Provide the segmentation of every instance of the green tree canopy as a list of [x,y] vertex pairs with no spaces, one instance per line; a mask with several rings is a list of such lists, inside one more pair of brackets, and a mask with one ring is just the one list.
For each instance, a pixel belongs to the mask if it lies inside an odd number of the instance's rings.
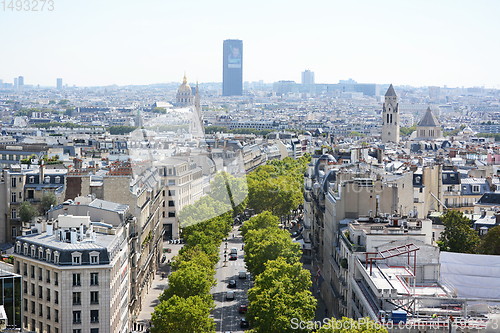
[[301,256],[300,245],[292,241],[288,232],[278,229],[262,229],[258,230],[250,230],[245,237],[245,259],[246,265],[250,272],[255,276],[261,274],[264,270],[266,262],[270,260],[275,260],[282,256],[285,259],[287,263],[292,264],[299,262]]
[[267,211],[261,213],[252,217],[247,221],[240,227],[240,232],[244,239],[246,235],[250,230],[257,230],[270,228],[279,229],[279,218]]
[[480,249],[480,253],[484,254],[493,255],[500,255],[500,226],[495,226],[488,231],[481,245]]
[[43,210],[44,215],[48,210],[50,210],[52,205],[54,205],[55,206],[57,202],[57,199],[54,193],[50,192],[49,193],[44,195],[41,200],[41,207]]
[[255,286],[248,291],[249,306],[248,317],[253,326],[253,332],[310,332],[306,329],[304,330],[292,328],[291,323],[294,318],[299,321],[312,321],[314,317],[314,313],[316,306],[316,300],[309,290],[311,284],[310,273],[302,268],[302,264],[298,262],[292,265],[288,264],[282,257],[275,261],[269,261],[264,272],[256,278]]
[[208,269],[202,266],[197,265],[194,261],[187,262],[184,262],[179,270],[173,272],[169,277],[169,286],[159,297],[160,301],[165,301],[175,295],[184,298],[198,295],[204,299],[209,303],[212,302],[212,297],[210,294],[211,287],[215,285],[215,280],[213,276],[213,269]]
[[211,311],[214,307],[213,304],[207,304],[206,300],[199,296],[192,296],[185,299],[175,295],[165,301],[163,301],[155,308],[151,318],[152,326],[151,333],[162,333],[166,332],[175,333],[211,333],[215,332],[215,324],[214,319],[209,317]]
[[441,251],[464,253],[477,253],[480,242],[480,239],[476,231],[472,230],[472,222],[460,212],[455,210],[448,210],[446,214],[441,217],[443,223],[445,228],[438,242]]
[[27,222],[31,220],[31,218],[32,218],[38,215],[38,210],[27,201],[25,201],[20,205],[19,210],[19,216],[22,222]]
[[412,134],[415,130],[416,132],[416,124],[415,124],[410,127],[400,127],[400,135],[405,136]]

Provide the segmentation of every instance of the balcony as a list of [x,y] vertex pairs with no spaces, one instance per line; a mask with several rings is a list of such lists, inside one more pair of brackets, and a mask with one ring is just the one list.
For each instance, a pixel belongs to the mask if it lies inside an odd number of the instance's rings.
[[366,248],[363,246],[354,244],[349,240],[347,238],[343,232],[340,232],[341,238],[343,240],[350,252],[366,252]]

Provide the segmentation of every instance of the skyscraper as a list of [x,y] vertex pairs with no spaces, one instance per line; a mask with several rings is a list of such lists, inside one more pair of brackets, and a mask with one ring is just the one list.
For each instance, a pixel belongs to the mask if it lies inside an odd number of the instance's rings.
[[392,84],[391,84],[388,90],[385,95],[385,101],[383,106],[382,119],[382,142],[385,143],[390,142],[399,143],[399,132],[400,128],[399,119],[399,109],[398,98]]
[[302,82],[301,80],[302,85],[311,85],[315,83],[314,76],[314,72],[313,72],[309,70],[304,70],[306,71],[302,72]]
[[14,89],[17,90],[18,86],[18,78],[14,78]]
[[63,81],[62,78],[57,78],[57,90],[62,90],[63,85]]
[[23,76],[19,76],[18,79],[18,86],[20,87],[24,85],[24,78]]
[[224,41],[223,46],[223,96],[241,96],[243,83],[242,73],[243,63],[243,53],[242,40],[233,40],[229,39]]

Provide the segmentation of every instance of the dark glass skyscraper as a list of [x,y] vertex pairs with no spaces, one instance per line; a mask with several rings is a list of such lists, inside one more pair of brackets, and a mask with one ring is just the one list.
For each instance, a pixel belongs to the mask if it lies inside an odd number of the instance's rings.
[[243,59],[243,49],[242,40],[233,40],[229,39],[224,41],[223,46],[223,96],[242,96],[242,85],[243,81],[242,77]]

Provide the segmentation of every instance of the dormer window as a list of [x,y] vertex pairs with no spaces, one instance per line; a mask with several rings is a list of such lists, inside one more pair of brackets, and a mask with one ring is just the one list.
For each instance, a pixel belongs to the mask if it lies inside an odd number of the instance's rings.
[[45,176],[44,179],[44,183],[50,183],[50,176]]
[[41,260],[45,259],[44,258],[43,252],[44,252],[42,247],[39,247],[39,259]]
[[82,253],[80,252],[74,252],[70,255],[72,255],[72,264],[75,265],[81,265]]
[[31,257],[36,258],[36,249],[34,245],[32,245],[31,248]]
[[49,262],[51,261],[51,251],[52,250],[48,249],[46,251],[46,261]]
[[30,184],[34,184],[35,182],[35,177],[34,176],[30,176],[29,178],[29,182]]
[[55,251],[54,254],[54,264],[58,264],[59,262],[59,258],[60,254],[59,251]]
[[90,264],[94,265],[98,265],[99,263],[99,252],[95,251],[91,252],[90,251],[89,257],[90,255]]
[[27,256],[28,256],[28,244],[24,244],[24,252],[23,250],[24,253],[23,254]]
[[21,244],[22,243],[18,242],[16,244],[16,252],[20,254],[21,254]]
[[55,178],[55,183],[60,183],[60,177],[58,176],[56,177]]

